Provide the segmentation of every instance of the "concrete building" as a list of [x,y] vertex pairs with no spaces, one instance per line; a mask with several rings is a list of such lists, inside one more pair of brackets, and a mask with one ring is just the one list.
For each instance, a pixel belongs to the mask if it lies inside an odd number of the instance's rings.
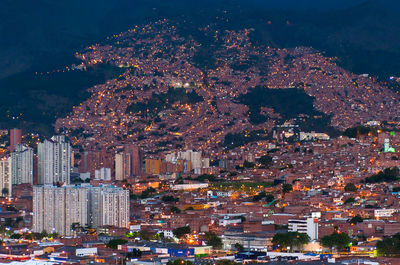
[[394,213],[398,212],[398,209],[375,209],[374,212],[374,217],[378,219],[381,218],[386,218],[391,217]]
[[131,175],[131,157],[130,153],[126,153],[122,152],[115,155],[115,179],[121,181],[125,179],[128,179]]
[[184,166],[180,172],[189,172],[193,169],[196,173],[201,172],[201,169],[208,168],[209,168],[209,158],[203,158],[202,156],[202,152],[200,151],[197,152],[192,150],[187,150],[185,151],[179,151],[181,152],[167,154],[165,158],[165,161],[170,163],[177,164],[180,168],[182,163],[187,163],[188,167],[186,171]]
[[129,227],[129,191],[121,188],[109,185],[96,187],[87,184],[83,184],[79,186],[68,186],[59,187],[50,185],[38,186],[34,186],[33,191],[33,232],[40,232],[44,230],[50,233],[53,232],[68,236],[73,234],[72,226],[75,222],[82,226],[90,225],[95,228],[107,225],[126,228]]
[[124,189],[109,185],[105,185],[107,186],[91,187],[89,190],[89,203],[90,219],[89,221],[93,228],[109,225],[119,227],[129,228],[129,191]]
[[153,159],[147,158],[149,159],[145,159],[145,173],[148,174],[160,174],[165,172],[162,172],[162,161],[159,157],[159,159]]
[[20,144],[19,144],[14,147],[14,151],[11,154],[11,168],[12,184],[21,184],[26,183],[33,184],[33,168],[34,158],[33,149]]
[[131,176],[138,176],[142,174],[142,155],[139,146],[131,144],[125,147],[125,153],[129,153],[130,154],[131,162],[131,173],[130,171]]
[[55,232],[59,233],[61,235],[73,235],[72,226],[73,223],[78,223],[83,226],[88,225],[88,192],[86,187],[74,186],[68,186],[60,187],[48,185],[42,186],[33,186],[33,232],[39,232],[46,231],[50,233]]
[[111,180],[111,169],[109,168],[100,168],[102,169],[95,170],[95,179],[103,180],[107,180],[107,181]]
[[11,157],[4,157],[0,159],[0,191],[2,196],[11,196],[12,194],[12,188],[11,169]]
[[9,148],[10,152],[14,151],[15,146],[22,143],[22,133],[21,129],[19,129],[13,128],[15,129],[10,129],[10,144]]
[[293,232],[305,233],[309,236],[311,240],[315,240],[318,239],[318,220],[317,218],[307,217],[308,218],[300,219],[289,219],[288,222],[288,231]]
[[50,140],[46,140],[42,143],[38,143],[38,184],[51,184],[61,182],[66,184],[70,184],[71,160],[71,146],[69,142],[67,142],[64,136],[53,136]]

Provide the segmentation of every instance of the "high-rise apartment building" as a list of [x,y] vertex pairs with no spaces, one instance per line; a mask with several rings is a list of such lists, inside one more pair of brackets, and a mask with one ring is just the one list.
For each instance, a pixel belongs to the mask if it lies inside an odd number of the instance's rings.
[[71,147],[70,142],[66,141],[65,136],[53,136],[50,140],[46,140],[42,143],[38,143],[38,184],[52,184],[58,182],[69,184],[70,180],[71,162]]
[[34,158],[33,149],[20,144],[19,144],[14,147],[14,151],[11,154],[11,168],[12,184],[19,184],[26,183],[33,184],[33,160]]
[[137,176],[142,174],[142,158],[140,150],[138,146],[132,144],[130,145],[126,145],[123,151],[115,155],[115,180],[122,180],[126,179],[130,177]]
[[13,128],[15,129],[10,129],[10,144],[9,149],[11,153],[14,150],[15,146],[22,143],[22,133],[21,129],[19,129]]
[[4,157],[0,159],[0,192],[2,196],[11,196],[12,194],[12,189],[11,170],[11,157]]
[[129,227],[129,191],[121,188],[109,185],[105,186],[94,187],[88,184],[83,184],[80,186],[66,186],[60,187],[48,185],[40,186],[34,186],[33,193],[33,232],[40,232],[44,230],[48,232],[56,232],[62,235],[73,235],[72,227],[75,222],[82,226],[90,225],[94,228],[109,225],[119,227]]
[[129,227],[129,191],[124,189],[109,185],[104,186],[92,187],[89,191],[89,200],[90,222],[93,227],[99,227],[103,226],[108,225],[119,227]]
[[126,153],[122,152],[123,153],[117,153],[115,156],[115,179],[121,181],[130,177],[131,175],[131,157],[130,153]]
[[73,235],[72,224],[77,223],[83,226],[87,225],[88,219],[88,192],[86,187],[72,186],[68,186],[60,187],[48,185],[42,186],[34,186],[33,191],[33,232],[39,232],[46,231],[50,233],[56,232],[62,235]]
[[139,146],[131,144],[125,147],[125,153],[129,153],[131,158],[131,176],[137,176],[142,174],[142,157],[141,152]]
[[95,179],[103,180],[107,180],[107,181],[111,180],[111,169],[109,168],[100,168],[102,169],[95,170]]

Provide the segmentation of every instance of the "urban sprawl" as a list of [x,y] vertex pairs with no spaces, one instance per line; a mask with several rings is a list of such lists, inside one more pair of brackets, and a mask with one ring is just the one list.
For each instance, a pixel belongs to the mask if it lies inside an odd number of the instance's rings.
[[[15,264],[232,264],[238,263],[310,264],[400,264],[400,217],[400,132],[399,128],[400,96],[383,83],[367,75],[354,75],[337,65],[334,58],[329,58],[311,48],[279,49],[254,45],[251,40],[252,29],[218,32],[211,27],[198,30],[214,43],[211,49],[194,37],[182,37],[177,26],[165,19],[154,23],[135,27],[76,53],[82,64],[67,67],[61,71],[83,71],[90,67],[106,67],[118,74],[115,78],[90,88],[91,97],[73,108],[70,114],[56,120],[55,127],[56,135],[50,138],[16,128],[1,130],[0,197],[0,261]],[[278,100],[274,93],[288,98]],[[310,104],[311,111],[301,107]],[[314,122],[324,126],[308,125]],[[40,76],[52,73],[35,73]]]

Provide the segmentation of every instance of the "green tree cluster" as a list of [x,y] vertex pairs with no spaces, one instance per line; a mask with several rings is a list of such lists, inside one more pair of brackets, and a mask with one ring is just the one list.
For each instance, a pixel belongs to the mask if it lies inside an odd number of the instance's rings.
[[321,238],[321,243],[324,247],[331,248],[335,247],[338,250],[342,250],[346,249],[349,245],[351,241],[351,238],[345,233],[338,233],[336,232],[332,234],[331,235],[325,236]]
[[190,234],[191,230],[192,229],[188,226],[183,226],[185,227],[180,227],[173,230],[173,234],[178,238],[183,238],[186,234]]
[[258,162],[262,164],[265,167],[267,167],[272,164],[272,157],[268,155],[265,155],[261,156],[258,160]]
[[352,224],[362,223],[364,219],[359,215],[357,215],[353,217],[348,221]]
[[366,178],[365,177],[365,182],[368,183],[372,183],[389,182],[393,182],[399,180],[400,172],[399,168],[397,167],[393,167],[391,168],[387,168],[382,171],[378,172],[378,173]]
[[267,202],[272,202],[275,198],[272,194],[268,194],[264,191],[261,191],[261,192],[254,196],[253,197],[253,201],[257,201],[264,200]]
[[109,241],[106,246],[109,248],[116,249],[118,248],[118,245],[122,245],[127,243],[129,241],[122,239],[113,239]]
[[178,202],[179,200],[179,198],[175,198],[174,196],[166,195],[161,198],[163,202],[167,203],[174,202]]
[[208,232],[205,234],[206,240],[207,245],[211,246],[215,249],[219,249],[222,248],[222,242],[221,238],[216,235],[215,233]]
[[283,194],[291,192],[293,189],[292,185],[290,184],[285,183],[285,184],[282,185],[282,193],[285,193]]
[[345,204],[351,204],[355,202],[355,199],[351,197],[347,199],[346,199],[344,203]]
[[172,206],[171,205],[170,210],[172,213],[177,213],[177,214],[181,213],[181,211],[178,207],[174,206]]
[[296,232],[288,232],[286,233],[279,233],[275,234],[272,240],[273,244],[278,246],[282,249],[287,249],[287,247],[291,247],[289,248],[292,249],[295,247],[300,248],[304,245],[310,242],[310,238],[307,234]]
[[398,233],[390,237],[384,238],[384,239],[378,242],[377,241],[376,248],[379,256],[395,257],[399,257],[400,255],[400,233]]
[[347,183],[345,186],[344,190],[348,192],[353,192],[357,191],[357,187],[352,183]]

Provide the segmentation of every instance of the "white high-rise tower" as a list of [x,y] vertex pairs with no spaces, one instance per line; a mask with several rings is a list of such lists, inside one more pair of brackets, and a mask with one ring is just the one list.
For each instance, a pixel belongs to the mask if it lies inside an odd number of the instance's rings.
[[53,136],[50,140],[46,140],[38,145],[38,184],[52,184],[57,182],[61,182],[66,184],[70,184],[71,158],[71,147],[70,143],[66,141],[65,136]]
[[33,184],[33,149],[20,144],[19,144],[14,147],[14,151],[11,154],[11,168],[12,184],[19,184],[26,183]]
[[12,194],[12,189],[11,170],[11,157],[4,157],[0,159],[0,194],[3,196],[11,196]]
[[109,185],[104,186],[94,187],[88,184],[83,184],[79,186],[68,185],[60,187],[50,185],[38,186],[33,186],[33,232],[39,232],[46,231],[49,233],[56,232],[62,235],[73,235],[72,227],[75,222],[84,227],[89,224],[94,228],[108,225],[118,227],[129,228],[129,191],[121,188]]
[[88,224],[88,193],[86,187],[72,186],[68,186],[60,187],[48,185],[42,186],[34,186],[33,191],[33,231],[38,232],[46,231],[49,233],[56,232],[62,235],[73,235],[72,226],[75,223],[79,223],[79,225],[84,226]]

